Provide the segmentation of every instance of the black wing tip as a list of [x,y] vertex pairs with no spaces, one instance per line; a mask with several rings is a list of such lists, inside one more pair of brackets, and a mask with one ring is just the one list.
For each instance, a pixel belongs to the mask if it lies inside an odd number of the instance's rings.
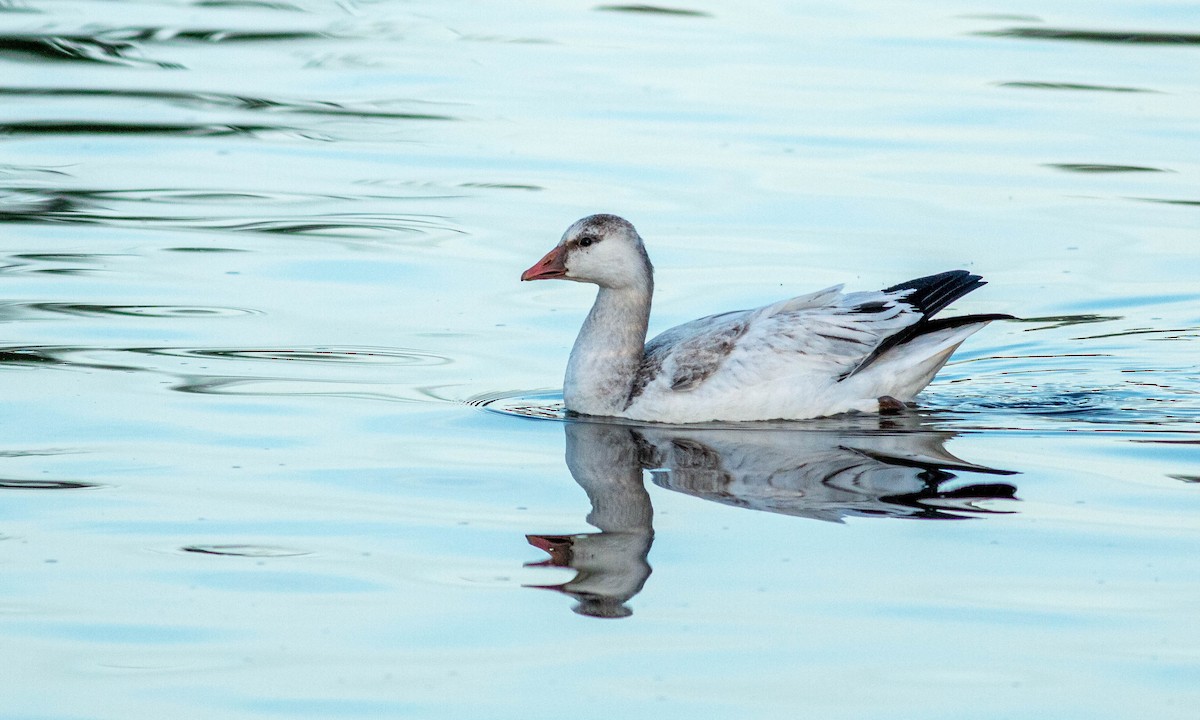
[[926,287],[943,283],[949,280],[953,280],[957,282],[982,280],[982,276],[974,274],[964,269],[955,269],[917,278],[899,283],[883,290],[889,292]]
[[982,324],[996,320],[1017,319],[1007,314],[978,314],[936,319],[930,318],[959,298],[985,284],[981,276],[959,269],[918,278],[886,288],[883,292],[905,293],[899,301],[918,310],[922,315],[916,322],[883,339],[859,365],[839,377],[838,381],[844,380],[869,366],[879,357],[891,349],[931,332],[975,324]]
[[902,301],[919,310],[926,317],[930,317],[945,308],[954,301],[986,284],[981,276],[962,269],[958,269],[918,278],[885,288],[884,292],[907,292]]

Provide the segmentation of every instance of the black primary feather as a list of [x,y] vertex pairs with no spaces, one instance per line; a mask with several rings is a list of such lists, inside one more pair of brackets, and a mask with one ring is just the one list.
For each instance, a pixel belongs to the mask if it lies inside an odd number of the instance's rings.
[[857,366],[838,380],[843,380],[866,368],[887,351],[927,333],[965,325],[1001,319],[1014,319],[1010,314],[979,314],[932,320],[932,316],[944,309],[957,299],[986,284],[981,277],[960,269],[915,279],[886,288],[884,292],[909,292],[900,302],[911,306],[921,312],[922,316],[917,322],[886,338]]
[[884,289],[884,292],[892,292],[911,291],[902,301],[920,310],[926,318],[934,315],[957,299],[985,284],[981,277],[962,270],[954,270],[911,280]]

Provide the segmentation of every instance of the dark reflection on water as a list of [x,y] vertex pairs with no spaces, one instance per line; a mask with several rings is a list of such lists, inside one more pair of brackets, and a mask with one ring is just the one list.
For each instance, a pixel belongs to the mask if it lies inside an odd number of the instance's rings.
[[566,463],[574,479],[583,487],[593,507],[586,520],[601,532],[570,535],[527,535],[529,543],[549,553],[549,559],[534,565],[573,568],[576,577],[557,585],[536,586],[561,592],[579,601],[574,611],[595,617],[623,617],[632,613],[625,603],[640,591],[652,571],[647,559],[653,539],[653,509],[642,476],[648,470],[655,485],[726,505],[839,523],[850,517],[886,517],[916,519],[960,519],[1002,512],[979,505],[986,500],[1015,500],[1016,487],[1007,482],[958,480],[958,473],[1000,477],[1016,473],[968,463],[948,453],[943,445],[957,433],[930,429],[918,415],[895,421],[876,418],[844,419],[811,425],[822,429],[712,429],[583,422],[566,422]]
[[1150,335],[1155,337],[1147,338],[1153,340],[1188,340],[1200,338],[1200,327],[1186,327],[1182,328],[1132,328],[1116,332],[1082,336],[1076,339],[1087,340],[1140,335]]
[[664,7],[645,4],[628,4],[626,5],[605,5],[597,6],[594,10],[603,11],[664,15],[671,16],[694,17],[711,17],[710,13],[692,9]]
[[464,182],[460,184],[459,187],[490,189],[501,189],[531,191],[541,191],[545,189],[541,186],[529,184],[507,183]]
[[38,120],[0,123],[0,136],[69,135],[73,136],[104,135],[189,136],[194,137],[259,136],[265,133],[279,133],[288,132],[298,135],[304,135],[305,131],[280,126],[245,124],[220,124],[154,123],[87,121]]
[[[451,362],[450,358],[422,351],[372,347],[248,348],[203,348],[137,347],[115,348],[59,346],[0,346],[0,364],[57,364],[96,369],[147,370],[152,372],[155,368],[129,364],[98,363],[87,355],[92,354],[169,357],[279,362],[380,364],[391,365],[439,365]],[[137,316],[150,316],[154,315],[133,313]]]
[[52,223],[78,212],[81,208],[80,204],[67,197],[58,196],[52,197],[40,197],[36,195],[25,197],[11,195],[0,199],[0,223]]
[[1174,172],[1166,169],[1144,166],[1120,165],[1092,163],[1048,163],[1043,166],[1070,172],[1095,174],[1112,173],[1131,173],[1154,172]]
[[71,453],[76,451],[65,449],[60,449],[52,448],[50,449],[28,450],[4,450],[0,451],[0,458],[39,457],[47,457]]
[[137,45],[131,42],[104,39],[88,35],[63,35],[55,36],[33,35],[0,35],[0,56],[21,60],[82,62],[132,66],[148,66],[166,69],[181,69],[181,64],[151,60],[140,57]]
[[350,36],[342,32],[326,31],[264,30],[198,29],[189,29],[166,27],[145,27],[143,28],[117,28],[105,30],[102,37],[123,40],[143,42],[169,42],[184,41],[209,43],[297,41]]
[[729,505],[835,522],[851,516],[880,516],[929,519],[956,519],[994,512],[972,504],[982,499],[1013,498],[1015,487],[1006,483],[951,484],[956,472],[1009,476],[1016,473],[967,463],[948,453],[942,446],[957,433],[919,428],[901,429],[886,421],[879,434],[779,431],[746,433],[736,430],[674,432],[648,428],[640,431],[652,451],[645,459],[656,485]]
[[[172,391],[191,394],[308,397],[333,397],[394,402],[428,402],[432,399],[419,388],[397,387],[396,366],[427,367],[452,363],[450,357],[417,350],[370,347],[216,348],[131,347],[107,348],[74,346],[0,346],[0,367],[39,367],[66,370],[102,370],[120,372],[136,372],[168,378],[173,381],[163,387]],[[379,366],[372,374],[368,366]]]
[[193,5],[197,7],[214,8],[256,9],[273,10],[292,12],[304,12],[303,8],[292,4],[262,0],[194,0]]
[[11,304],[0,306],[0,316],[4,316],[9,308],[13,307],[51,313],[85,317],[96,316],[115,316],[183,319],[190,318],[205,319],[217,317],[230,317],[262,314],[253,309],[221,307],[179,306],[127,305],[108,305],[73,303],[43,302],[41,303]]
[[[214,223],[211,228],[225,231],[291,235],[307,235],[331,237],[356,237],[368,235],[386,238],[394,233],[415,234],[427,234],[431,231],[450,233],[462,233],[458,229],[439,222],[440,218],[357,213],[345,213],[310,217],[267,219]],[[201,218],[179,219],[189,223],[203,223]]]
[[183,69],[180,64],[141,57],[141,46],[149,44],[180,43],[230,43],[297,42],[330,38],[350,39],[355,36],[343,30],[245,30],[155,27],[139,28],[110,28],[94,33],[83,32],[56,34],[22,33],[0,34],[0,56],[21,60],[101,63],[115,65],[155,67],[165,69]]
[[1124,316],[1094,314],[1090,313],[1083,314],[1062,315],[1016,318],[1009,322],[1038,324],[1038,327],[1027,328],[1026,332],[1050,330],[1073,325],[1096,323],[1121,320]]
[[451,362],[446,357],[425,352],[384,348],[319,348],[227,349],[150,348],[130,350],[156,355],[224,359],[321,363],[365,363],[395,365],[441,365]]
[[36,14],[41,12],[41,11],[23,4],[17,0],[0,0],[0,13],[25,13]]
[[997,83],[999,87],[1034,89],[1084,91],[1128,93],[1158,93],[1159,91],[1145,88],[1062,82],[1017,81]]
[[199,544],[186,546],[180,548],[183,552],[210,555],[258,558],[289,557],[302,556],[312,554],[308,551],[275,546],[240,544]]
[[0,489],[37,490],[71,490],[101,487],[99,483],[65,480],[33,480],[0,478]]
[[1177,199],[1155,198],[1131,198],[1131,199],[1148,202],[1171,205],[1188,206],[1200,206],[1200,200]]
[[978,32],[977,35],[999,37],[1105,43],[1126,44],[1176,45],[1200,44],[1200,34],[1188,33],[1089,30],[1039,27],[1017,27],[999,30]]
[[389,105],[434,105],[428,102],[407,100],[377,101],[357,105],[339,102],[269,98],[214,92],[193,92],[120,88],[0,87],[0,96],[27,97],[49,97],[75,99],[101,98],[106,100],[115,98],[142,101],[150,100],[178,106],[228,109],[323,116],[426,120],[458,120],[455,116],[442,113],[392,110],[386,109]]
[[[0,273],[37,273],[63,275],[83,275],[95,272],[101,272],[103,263],[109,258],[123,257],[123,255],[111,253],[17,253],[7,257],[10,262],[0,265]],[[3,214],[0,214],[0,222],[4,221]]]
[[208,253],[234,253],[247,252],[246,250],[235,248],[213,247],[172,247],[168,248],[163,248],[163,251],[185,253],[197,253],[201,254]]
[[[234,190],[142,189],[111,190],[23,186],[0,188],[0,223],[69,224],[120,226],[156,226],[168,228],[340,238],[393,238],[396,234],[417,235],[463,234],[461,230],[442,216],[405,213],[373,213],[353,212],[315,213],[306,206],[325,201],[360,201],[377,205],[377,200],[399,200],[404,198],[326,196],[314,194],[246,192]],[[229,215],[226,207],[237,204],[264,205],[294,205],[304,207],[297,213],[272,217],[262,212],[252,216]],[[160,206],[171,206],[177,214],[189,204],[197,205],[192,214],[155,215]]]
[[82,363],[67,360],[69,353],[87,351],[85,348],[45,347],[17,347],[0,348],[0,365],[23,366],[29,365],[42,366],[52,366],[61,365],[114,370],[129,370],[133,368],[124,365],[93,363]]

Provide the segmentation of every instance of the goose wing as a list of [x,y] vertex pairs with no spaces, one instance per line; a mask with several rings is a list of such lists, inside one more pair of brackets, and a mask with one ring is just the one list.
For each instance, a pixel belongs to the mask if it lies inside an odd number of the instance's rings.
[[960,325],[995,319],[1002,316],[969,316],[933,321],[928,319],[961,296],[983,284],[979,276],[958,270],[912,280],[880,291],[843,293],[840,285],[752,310],[735,311],[701,318],[663,332],[648,343],[631,392],[630,403],[652,383],[680,393],[693,390],[716,377],[724,377],[736,385],[750,386],[762,379],[809,370],[833,382],[842,380],[868,367],[883,354],[926,333]]

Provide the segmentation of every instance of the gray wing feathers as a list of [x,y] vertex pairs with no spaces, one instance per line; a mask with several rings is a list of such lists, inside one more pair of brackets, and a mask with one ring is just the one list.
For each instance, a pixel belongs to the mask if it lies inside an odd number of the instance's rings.
[[630,403],[664,372],[669,373],[669,385],[672,390],[684,392],[697,388],[724,366],[730,356],[761,353],[781,357],[807,356],[814,362],[828,363],[844,372],[850,371],[887,336],[914,322],[918,317],[909,306],[896,301],[901,294],[870,292],[843,294],[838,286],[752,310],[730,312],[698,319],[663,332],[648,343],[629,398]]
[[643,359],[631,390],[630,402],[644,391],[645,387],[659,376],[668,360],[672,361],[670,386],[672,390],[683,391],[695,388],[717,370],[735,346],[737,341],[745,332],[751,311],[734,311],[698,319],[670,329],[657,336],[646,345]]
[[743,320],[726,324],[705,335],[690,338],[678,344],[674,353],[676,362],[671,380],[671,389],[679,391],[686,391],[694,388],[714,373],[732,352],[739,338],[746,332],[747,325]]
[[778,353],[795,353],[805,355],[815,362],[824,362],[846,370],[854,367],[889,335],[916,321],[918,316],[908,306],[896,301],[894,296],[878,292],[863,292],[844,295],[834,289],[809,296],[811,301],[801,305],[798,298],[763,309],[776,311],[755,324],[754,337],[767,350]]

